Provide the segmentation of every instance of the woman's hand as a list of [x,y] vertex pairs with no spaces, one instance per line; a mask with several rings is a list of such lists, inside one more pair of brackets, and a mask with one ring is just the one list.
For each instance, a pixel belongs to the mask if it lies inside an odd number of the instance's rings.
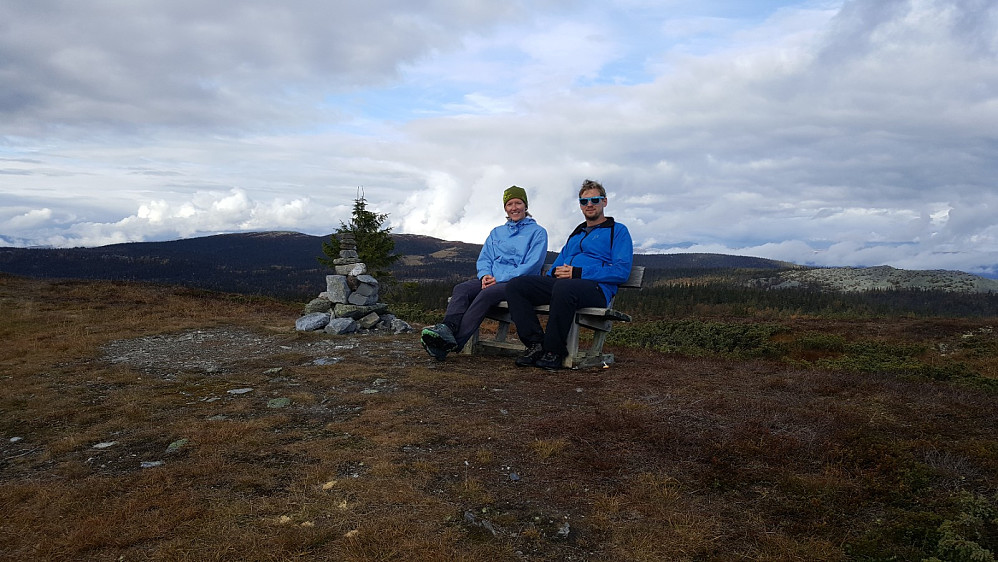
[[496,284],[495,278],[491,275],[486,275],[481,278],[481,286],[483,290],[487,288],[492,285]]

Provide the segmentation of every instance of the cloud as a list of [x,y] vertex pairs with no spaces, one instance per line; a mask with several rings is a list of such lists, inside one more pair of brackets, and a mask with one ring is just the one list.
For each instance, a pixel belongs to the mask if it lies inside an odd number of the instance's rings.
[[[24,229],[33,229],[38,233],[30,245],[63,247],[68,246],[95,246],[152,239],[173,239],[207,235],[223,232],[285,230],[290,223],[305,226],[307,231],[331,233],[338,224],[331,224],[324,209],[313,207],[308,199],[289,200],[278,198],[265,201],[255,200],[245,190],[233,189],[228,192],[195,192],[190,200],[183,201],[151,200],[140,205],[135,213],[114,222],[64,221],[60,224],[53,220],[56,214],[50,209],[31,210],[5,220],[0,217],[0,227],[5,233]],[[350,209],[336,209],[337,213],[348,213]]]
[[[470,3],[452,0],[395,3],[384,0],[333,9],[318,1],[197,6],[148,0],[112,8],[41,1],[0,5],[0,43],[0,78],[9,85],[0,96],[0,206],[18,210],[0,217],[6,239],[91,244],[122,237],[139,240],[267,228],[325,234],[348,219],[353,199],[361,188],[371,208],[388,216],[394,231],[479,243],[503,217],[500,194],[511,183],[528,188],[531,213],[548,229],[553,251],[580,220],[574,195],[583,178],[600,179],[611,193],[608,213],[629,226],[640,251],[715,249],[825,265],[891,265],[918,268],[946,267],[995,273],[996,137],[998,122],[998,5],[980,0],[822,0],[751,3],[728,1]],[[49,221],[10,220],[44,209],[51,212]]]
[[128,131],[150,127],[239,130],[264,123],[299,127],[306,119],[320,117],[313,106],[324,92],[387,84],[398,78],[399,65],[415,62],[435,51],[458,48],[460,36],[470,30],[486,28],[522,9],[516,2],[473,4],[458,0],[388,1],[332,4],[315,0],[300,0],[278,3],[256,0],[227,4],[142,0],[134,2],[86,4],[42,0],[0,5],[0,21],[13,22],[0,33],[0,51],[6,54],[1,67],[5,85],[0,102],[0,114],[8,119],[7,129],[25,135],[41,133],[33,125],[39,121],[73,127],[104,126]]

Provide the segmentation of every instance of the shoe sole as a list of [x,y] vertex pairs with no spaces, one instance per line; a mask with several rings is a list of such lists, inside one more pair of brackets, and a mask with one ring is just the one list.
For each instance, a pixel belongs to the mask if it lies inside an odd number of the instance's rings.
[[444,361],[446,357],[446,352],[442,352],[437,348],[433,347],[429,345],[421,339],[421,344],[425,351],[434,359],[438,361]]
[[421,341],[424,346],[432,347],[446,351],[450,351],[456,347],[456,342],[452,343],[443,338],[434,332],[424,330],[421,335]]

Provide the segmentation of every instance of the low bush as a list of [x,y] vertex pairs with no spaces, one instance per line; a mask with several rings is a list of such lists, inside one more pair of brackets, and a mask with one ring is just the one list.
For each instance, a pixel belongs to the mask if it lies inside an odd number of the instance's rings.
[[647,348],[667,353],[675,353],[694,357],[718,354],[735,357],[778,357],[784,354],[782,347],[771,339],[774,335],[786,331],[784,327],[773,324],[734,324],[693,320],[663,321],[616,327],[608,336],[608,343]]

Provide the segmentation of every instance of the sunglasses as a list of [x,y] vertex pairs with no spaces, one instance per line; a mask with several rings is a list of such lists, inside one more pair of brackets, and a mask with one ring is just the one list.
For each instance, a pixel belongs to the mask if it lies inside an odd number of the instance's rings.
[[583,198],[579,198],[579,202],[580,206],[586,206],[590,204],[597,205],[601,202],[607,198],[604,196],[597,196],[595,197]]

